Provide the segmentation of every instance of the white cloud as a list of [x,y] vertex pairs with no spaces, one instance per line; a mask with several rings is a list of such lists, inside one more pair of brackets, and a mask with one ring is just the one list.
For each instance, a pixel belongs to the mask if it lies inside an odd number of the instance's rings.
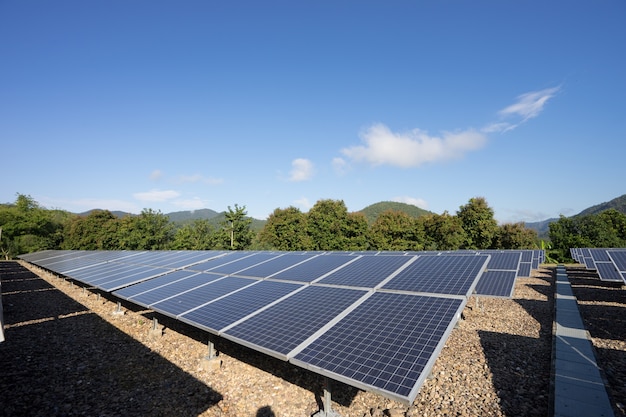
[[172,190],[150,190],[152,191],[135,193],[134,192],[133,196],[136,200],[147,202],[162,202],[170,200],[177,198],[180,194],[179,192]]
[[481,148],[486,143],[486,135],[473,130],[469,130],[458,132],[443,132],[441,137],[429,136],[426,132],[416,129],[403,133],[392,132],[385,124],[376,124],[366,129],[360,136],[365,145],[346,148],[340,150],[345,156],[355,161],[365,161],[375,166],[384,164],[406,168],[419,166],[424,164],[459,158],[467,152]]
[[504,132],[512,130],[516,128],[528,120],[537,117],[543,110],[547,102],[560,91],[560,87],[554,87],[541,90],[522,94],[517,97],[517,102],[499,111],[498,114],[503,118],[515,117],[522,120],[512,123],[508,122],[498,122],[492,123],[483,128],[482,131],[487,133],[496,132]]
[[177,200],[172,202],[173,205],[183,210],[196,210],[200,209],[207,208],[208,202],[197,197],[193,197],[195,198],[189,199]]
[[114,199],[93,199],[89,198],[77,199],[57,199],[44,197],[41,204],[47,207],[58,207],[72,212],[79,213],[94,209],[99,209],[113,211],[122,211],[130,213],[139,213],[140,209],[136,204],[127,201]]
[[223,179],[219,178],[209,177],[205,177],[199,174],[192,175],[182,175],[178,177],[178,183],[203,183],[213,185],[218,185],[223,183]]
[[339,175],[343,175],[348,171],[349,167],[347,163],[344,159],[339,157],[335,157],[332,161],[332,165],[335,172]]
[[312,206],[310,202],[306,197],[303,197],[299,199],[293,202],[297,207],[301,208],[301,210],[305,212],[309,210]]
[[406,196],[402,196],[400,197],[396,197],[392,199],[393,200],[391,201],[404,203],[416,206],[417,207],[427,210],[428,208],[428,204],[425,200]]
[[150,175],[150,179],[154,181],[158,181],[163,175],[163,174],[161,170],[155,169],[157,170],[152,171],[152,172]]
[[311,179],[314,173],[314,168],[313,164],[310,160],[302,158],[298,158],[292,161],[292,169],[290,173],[289,180],[293,182],[297,182],[304,181]]

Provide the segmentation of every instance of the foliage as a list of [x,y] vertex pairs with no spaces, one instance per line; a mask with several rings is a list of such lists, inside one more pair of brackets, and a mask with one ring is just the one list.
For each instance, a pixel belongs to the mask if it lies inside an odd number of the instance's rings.
[[422,225],[416,221],[416,219],[403,212],[390,210],[379,215],[370,230],[370,244],[372,249],[377,250],[396,251],[419,250],[423,250],[424,233]]
[[254,237],[251,227],[252,220],[247,215],[246,206],[240,207],[236,204],[234,210],[229,206],[225,218],[220,225],[221,226],[217,234],[217,249],[243,250],[249,248]]
[[158,211],[154,211],[151,209],[144,209],[139,216],[128,216],[121,219],[121,224],[118,231],[119,241],[119,249],[128,250],[163,250],[168,249],[173,236],[173,228],[166,215]]
[[493,209],[489,207],[484,197],[476,197],[470,199],[466,205],[461,206],[457,212],[457,216],[460,220],[467,237],[466,241],[462,248],[467,249],[491,249],[498,231],[498,226],[497,222],[494,218],[494,213]]
[[444,251],[451,250],[457,250],[466,242],[467,236],[460,219],[456,216],[452,216],[447,211],[440,215],[434,214],[420,218],[425,236],[424,249],[429,250],[440,250]]
[[537,232],[531,229],[526,228],[523,223],[505,223],[499,227],[496,235],[495,242],[496,242],[495,247],[499,249],[532,249],[536,247],[536,243],[538,239]]
[[342,200],[334,200],[327,199],[320,200],[312,207],[307,216],[306,229],[311,245],[309,249],[314,250],[335,250],[339,251],[343,250],[347,247],[348,241],[347,221],[348,213],[345,204]]
[[570,248],[599,247],[599,248],[618,247],[626,247],[626,215],[616,210],[610,209],[597,214],[591,214],[583,216],[570,217],[560,216],[559,220],[550,224],[550,237],[552,248],[551,254],[560,262],[571,261],[570,256]]
[[413,205],[404,203],[387,201],[383,201],[370,205],[359,211],[364,214],[369,225],[372,225],[381,214],[390,211],[395,211],[402,212],[411,217],[418,218],[422,216],[431,214],[433,213]]
[[309,238],[306,232],[306,215],[301,212],[298,208],[291,206],[285,209],[275,209],[273,213],[268,217],[266,225],[261,231],[259,235],[260,242],[270,248],[277,250],[295,251],[306,250],[311,246]]
[[64,229],[64,239],[62,247],[69,250],[113,250],[118,248],[118,236],[119,222],[117,217],[111,212],[107,210],[93,210],[86,217],[80,216],[75,216],[66,223]]
[[613,210],[621,213],[626,215],[626,194],[611,200],[588,208],[580,212],[577,216],[584,216],[592,214],[599,214],[607,210]]
[[216,247],[217,241],[217,237],[215,229],[207,219],[197,219],[190,223],[186,224],[175,231],[174,237],[170,247],[177,250],[210,250]]
[[0,249],[7,260],[20,254],[48,249],[60,249],[59,244],[62,238],[63,223],[65,216],[57,210],[47,210],[43,208],[29,195],[18,194],[15,203],[0,206]]

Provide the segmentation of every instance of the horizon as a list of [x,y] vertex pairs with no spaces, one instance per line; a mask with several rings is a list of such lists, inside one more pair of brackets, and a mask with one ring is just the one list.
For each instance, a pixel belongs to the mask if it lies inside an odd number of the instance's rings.
[[297,207],[305,213],[321,199],[343,200],[350,213],[381,201],[404,202],[435,213],[454,213],[473,197],[485,197],[499,223],[534,222],[571,215],[625,193],[621,172],[625,151],[626,55],[617,53],[626,40],[626,2],[613,0],[597,5],[566,1],[509,3],[480,0],[474,3],[418,3],[320,2],[301,4],[281,2],[187,3],[64,0],[52,3],[5,2],[0,5],[0,50],[5,62],[0,68],[0,138],[6,149],[1,165],[8,183],[0,190],[0,201],[13,202],[17,193],[29,195],[42,206],[80,213],[98,207],[137,214],[146,207],[163,213],[243,205],[251,218],[265,219],[277,208]]

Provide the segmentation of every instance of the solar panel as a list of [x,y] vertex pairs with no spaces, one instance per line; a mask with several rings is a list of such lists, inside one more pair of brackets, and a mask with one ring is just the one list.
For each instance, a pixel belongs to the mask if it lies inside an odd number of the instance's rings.
[[612,249],[607,251],[610,258],[617,269],[620,273],[625,283],[626,281],[626,249]]
[[520,261],[521,263],[522,252],[512,252],[508,251],[506,252],[487,252],[491,257],[487,266],[487,270],[510,270],[517,271]]
[[495,297],[505,297],[510,298],[513,294],[517,271],[495,270],[490,270],[483,272],[478,283],[477,283],[475,291],[476,295]]
[[489,259],[488,255],[459,256],[449,255],[434,256],[428,255],[419,257],[394,277],[381,287],[384,289],[428,293],[462,295],[468,296],[474,288],[476,281],[485,268]]
[[531,262],[520,262],[520,265],[517,274],[518,277],[530,277],[531,275],[532,266]]
[[464,300],[456,298],[445,298],[394,293],[377,292],[370,297],[290,359],[292,363],[360,388],[373,391],[392,398],[411,403],[415,398],[421,385],[426,378],[464,306]]
[[612,262],[597,261],[595,262],[600,280],[605,281],[618,282],[622,282],[622,277],[620,273]]
[[259,281],[259,282],[227,296],[185,313],[179,317],[180,320],[199,328],[217,333],[222,329],[251,314],[260,309],[264,308],[282,297],[298,289],[303,288],[302,285],[290,283],[274,281]]
[[223,274],[231,274],[240,273],[253,266],[277,257],[278,253],[265,253],[259,252],[257,253],[253,253],[247,256],[237,259],[232,262],[221,265],[213,268],[207,269],[204,271]]
[[348,255],[328,254],[314,257],[304,263],[299,264],[278,273],[272,276],[273,279],[278,279],[303,282],[312,282],[330,272],[340,267],[357,258],[357,255]]
[[119,274],[109,277],[109,279],[103,279],[91,284],[98,288],[110,292],[126,286],[134,284],[159,276],[168,272],[169,270],[161,268],[149,267],[141,267],[140,270],[132,274]]
[[275,257],[265,262],[247,268],[239,272],[238,275],[244,276],[264,278],[268,277],[294,265],[307,261],[315,255],[311,253],[307,254],[292,254],[286,253]]
[[206,274],[202,274],[198,272],[186,270],[177,270],[149,280],[117,290],[113,294],[118,297],[131,301],[144,306],[148,306],[151,304],[164,299],[171,295],[172,291],[182,292],[214,280],[221,277],[216,275],[211,277]]
[[316,286],[309,286],[303,290],[296,293],[267,309],[224,331],[222,336],[277,357],[285,359],[287,354],[333,319],[365,294],[366,291],[353,289]]
[[[172,317],[176,317],[188,311],[201,306],[211,301],[258,281],[253,279],[233,277],[224,277],[224,278],[212,281],[207,284],[203,285],[182,293],[173,292],[170,297],[156,303],[150,305],[151,308],[164,314]],[[171,289],[175,291],[176,287]]]
[[360,257],[353,262],[321,279],[318,283],[325,284],[359,287],[373,288],[375,287],[409,261],[412,257],[399,255],[393,256],[380,256],[366,255]]

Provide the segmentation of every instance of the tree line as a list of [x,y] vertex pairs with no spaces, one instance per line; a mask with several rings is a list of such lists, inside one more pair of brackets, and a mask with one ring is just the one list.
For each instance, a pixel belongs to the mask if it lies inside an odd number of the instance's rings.
[[18,194],[15,204],[0,205],[0,249],[5,258],[12,258],[20,254],[50,249],[87,250],[206,250],[363,251],[367,250],[400,251],[475,249],[529,249],[538,247],[537,233],[520,223],[497,224],[493,211],[483,197],[472,198],[455,213],[432,214],[413,217],[401,211],[388,211],[381,213],[371,225],[361,212],[348,212],[343,200],[320,199],[307,213],[295,207],[276,208],[260,231],[253,231],[245,206],[228,207],[224,220],[215,225],[206,220],[197,220],[181,226],[172,222],[162,212],[145,209],[138,215],[118,218],[108,210],[96,210],[83,217],[61,210],[51,210],[43,208],[29,196]]
[[619,248],[626,247],[626,214],[614,209],[608,209],[599,213],[569,217],[562,216],[556,221],[549,224],[549,234],[551,247],[550,256],[559,262],[566,262],[571,261],[570,248]]

